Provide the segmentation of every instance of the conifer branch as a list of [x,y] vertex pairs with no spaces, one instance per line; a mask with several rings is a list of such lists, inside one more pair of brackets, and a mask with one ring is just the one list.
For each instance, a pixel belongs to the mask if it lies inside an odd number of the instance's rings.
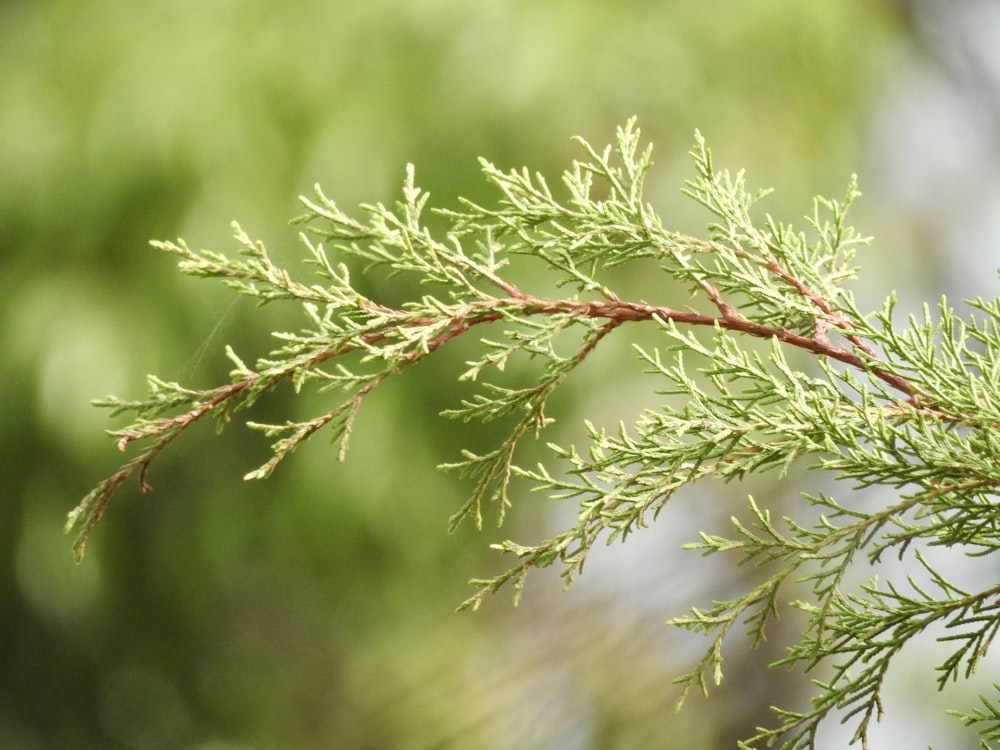
[[[473,580],[476,591],[460,608],[476,609],[489,596],[509,585],[517,602],[530,570],[558,565],[568,586],[597,542],[621,540],[659,516],[679,488],[703,479],[735,480],[774,469],[782,477],[797,461],[831,473],[853,488],[883,486],[899,496],[883,509],[861,510],[822,494],[802,496],[820,520],[772,519],[770,510],[751,498],[749,524],[734,519],[728,536],[703,534],[688,549],[733,556],[736,565],[768,566],[765,578],[750,590],[672,620],[673,625],[705,634],[711,644],[691,672],[680,677],[681,698],[723,680],[723,641],[741,626],[755,647],[784,608],[790,584],[805,584],[809,597],[792,603],[808,616],[801,637],[779,664],[818,674],[812,708],[804,713],[775,709],[776,725],[761,729],[744,747],[812,748],[817,729],[834,712],[846,713],[863,748],[871,722],[882,716],[881,689],[888,670],[913,637],[940,623],[952,652],[939,666],[939,685],[973,675],[1000,627],[1000,585],[965,592],[929,563],[920,550],[936,544],[981,557],[1000,549],[1000,523],[994,494],[1000,478],[1000,301],[970,300],[979,317],[960,318],[945,301],[899,326],[892,294],[876,312],[860,312],[846,284],[854,277],[853,257],[865,240],[846,224],[847,209],[859,194],[853,178],[842,201],[817,198],[807,219],[810,237],[756,210],[766,191],[748,192],[743,174],[716,170],[700,134],[692,152],[696,175],[683,191],[713,216],[704,238],[667,230],[641,194],[652,151],[639,148],[639,131],[631,121],[618,131],[616,145],[599,151],[580,139],[584,157],[562,175],[567,197],[557,199],[543,177],[525,170],[505,172],[482,160],[482,172],[500,195],[492,207],[464,201],[461,210],[437,212],[451,225],[440,240],[421,221],[429,197],[415,185],[411,166],[396,206],[365,205],[363,221],[342,212],[318,187],[299,222],[314,280],[306,283],[272,261],[264,247],[234,225],[239,257],[192,250],[182,241],[152,243],[176,258],[183,273],[218,280],[261,303],[299,305],[306,323],[298,332],[277,332],[275,349],[249,367],[231,350],[231,382],[201,391],[150,376],[148,396],[135,402],[109,397],[96,405],[132,415],[132,424],[110,433],[121,451],[137,445],[138,453],[95,487],[69,516],[67,530],[76,529],[78,559],[116,492],[132,477],[148,492],[151,467],[162,451],[197,422],[212,418],[219,427],[284,383],[332,395],[329,409],[311,418],[279,424],[246,423],[273,440],[271,458],[245,478],[265,478],[302,443],[321,430],[331,434],[343,460],[354,423],[365,401],[381,384],[468,334],[479,335],[480,353],[455,375],[475,392],[444,415],[466,421],[503,421],[508,425],[495,448],[443,466],[473,480],[472,496],[451,519],[451,529],[468,518],[481,527],[484,506],[493,504],[500,524],[511,504],[510,481],[520,476],[551,498],[577,505],[577,523],[535,546],[507,540],[495,547],[515,562],[497,577]],[[549,445],[560,468],[517,466],[518,445],[549,426],[548,398],[609,339],[640,324],[656,327],[663,343],[652,349],[635,348],[637,359],[671,400],[611,429],[587,422],[588,447]],[[652,259],[659,265],[669,290],[684,286],[701,307],[632,299],[609,284],[607,269]],[[360,264],[366,274],[408,277],[428,292],[397,306],[361,293],[350,277]],[[849,574],[858,557],[876,566],[887,552],[912,561],[921,576],[852,587]],[[513,282],[507,268],[546,268],[570,294],[554,298]],[[503,370],[516,357],[538,362],[537,379],[525,388],[504,385]],[[996,740],[997,704],[983,698],[984,708],[956,716]]]

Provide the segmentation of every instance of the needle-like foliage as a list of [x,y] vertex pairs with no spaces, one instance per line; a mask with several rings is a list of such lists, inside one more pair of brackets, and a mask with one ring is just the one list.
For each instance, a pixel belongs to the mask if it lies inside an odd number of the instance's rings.
[[[845,491],[874,485],[892,490],[892,504],[867,511],[820,493],[803,495],[803,516],[775,518],[751,498],[749,523],[734,519],[728,536],[703,534],[690,548],[767,568],[768,574],[756,588],[671,621],[708,637],[710,646],[692,672],[678,679],[684,696],[722,680],[722,641],[738,625],[758,645],[791,589],[806,598],[793,602],[807,617],[800,638],[778,665],[817,674],[811,711],[775,710],[776,723],[746,741],[745,747],[812,748],[820,722],[832,715],[852,723],[857,741],[866,748],[870,723],[881,715],[880,689],[894,658],[916,635],[937,627],[951,652],[939,666],[938,686],[970,676],[986,654],[1000,624],[1000,583],[973,592],[957,587],[920,552],[936,545],[985,556],[1000,547],[1000,520],[994,496],[1000,469],[1000,301],[970,301],[977,315],[962,319],[945,301],[900,324],[891,294],[879,311],[860,311],[850,291],[855,251],[865,240],[845,223],[846,211],[859,192],[853,179],[843,200],[817,199],[807,217],[808,235],[756,211],[763,193],[747,191],[743,174],[718,171],[700,134],[693,150],[694,176],[683,192],[709,210],[713,221],[701,238],[669,230],[643,196],[643,180],[652,163],[632,121],[618,131],[616,145],[599,151],[580,139],[583,155],[564,175],[558,196],[539,173],[501,170],[484,160],[482,172],[500,194],[493,206],[464,202],[460,211],[440,211],[451,227],[439,237],[424,226],[428,196],[415,185],[412,166],[396,206],[363,205],[361,219],[348,215],[318,189],[299,222],[314,278],[301,282],[271,260],[265,248],[236,227],[239,257],[192,250],[182,241],[152,244],[177,257],[183,273],[217,279],[261,303],[287,301],[301,306],[306,324],[299,332],[275,334],[280,344],[251,367],[230,350],[231,382],[202,391],[150,376],[148,397],[134,402],[110,397],[97,404],[133,416],[132,424],[111,433],[121,450],[137,445],[136,455],[92,490],[69,516],[79,558],[115,492],[132,476],[148,491],[147,473],[156,456],[193,423],[210,418],[221,426],[283,382],[331,394],[330,410],[304,421],[249,425],[273,440],[273,456],[246,478],[264,478],[308,437],[325,428],[344,456],[358,409],[380,384],[467,334],[480,342],[479,355],[456,368],[456,377],[477,389],[445,415],[461,420],[501,420],[507,425],[494,450],[465,453],[447,467],[473,480],[469,501],[452,517],[452,527],[492,507],[500,523],[511,503],[510,479],[521,476],[554,499],[576,503],[577,523],[535,546],[506,541],[496,547],[514,560],[506,573],[480,581],[462,608],[477,608],[486,597],[509,585],[518,599],[530,570],[558,565],[567,584],[580,572],[594,543],[619,540],[656,518],[679,488],[709,477],[727,481],[773,470],[780,476],[797,460],[841,478]],[[634,349],[639,363],[659,380],[663,400],[611,432],[588,423],[589,446],[551,446],[556,460],[533,469],[515,464],[518,443],[546,428],[549,396],[610,336],[625,336],[638,323],[658,329],[660,345]],[[652,262],[691,294],[691,306],[625,299],[609,285],[609,268]],[[412,277],[428,291],[402,305],[391,305],[358,291],[348,270],[359,262],[369,271]],[[877,564],[890,553],[913,562],[911,578],[852,584],[849,574],[856,563]],[[568,293],[546,296],[511,280],[523,264],[542,264]],[[956,715],[981,731],[983,746],[1000,739],[998,702],[983,698],[984,707]],[[519,389],[505,386],[499,372],[515,356],[537,362],[535,383]]]

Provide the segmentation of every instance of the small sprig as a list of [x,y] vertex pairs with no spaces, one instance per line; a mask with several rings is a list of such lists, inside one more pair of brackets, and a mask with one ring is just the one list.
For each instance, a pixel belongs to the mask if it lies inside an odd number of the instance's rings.
[[[967,726],[974,726],[981,738],[979,747],[983,750],[995,750],[1000,744],[1000,702],[988,698],[984,696],[980,696],[982,708],[975,708],[968,712],[956,711],[948,711],[948,713],[958,718]],[[994,689],[1000,693],[1000,684],[993,683]]]

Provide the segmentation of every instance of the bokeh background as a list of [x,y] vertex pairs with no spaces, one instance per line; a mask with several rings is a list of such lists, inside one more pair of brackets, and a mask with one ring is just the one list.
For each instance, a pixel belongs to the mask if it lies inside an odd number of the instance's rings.
[[[122,491],[78,567],[62,530],[65,513],[121,459],[101,432],[115,424],[87,401],[105,394],[140,397],[147,372],[205,387],[226,377],[225,343],[250,360],[269,351],[269,330],[297,328],[297,311],[255,307],[212,283],[185,278],[147,240],[183,237],[192,245],[231,253],[233,218],[293,269],[303,255],[290,220],[317,181],[342,206],[395,199],[408,161],[437,206],[454,206],[458,194],[489,201],[475,158],[481,154],[502,167],[529,165],[555,179],[577,154],[571,134],[604,144],[631,114],[657,149],[648,194],[669,225],[695,230],[705,218],[679,196],[695,127],[705,133],[721,167],[746,168],[753,184],[777,188],[766,208],[786,221],[808,212],[812,194],[841,195],[853,171],[865,192],[854,221],[878,240],[863,256],[859,297],[874,306],[895,287],[906,310],[939,296],[995,295],[1000,227],[1000,2],[734,0],[706,2],[577,0],[243,1],[3,0],[0,11],[0,747],[230,750],[348,748],[729,748],[768,718],[767,706],[804,707],[809,685],[795,674],[761,671],[784,647],[780,628],[759,653],[731,642],[724,686],[675,714],[671,677],[691,668],[702,642],[666,628],[663,621],[745,584],[754,573],[678,550],[702,528],[722,529],[751,491],[775,505],[795,502],[804,482],[699,487],[682,495],[656,525],[621,545],[595,551],[584,577],[565,594],[556,573],[533,575],[520,608],[500,596],[475,614],[452,611],[471,591],[466,580],[497,571],[502,563],[487,547],[502,538],[539,541],[573,513],[522,493],[505,529],[444,531],[470,487],[434,469],[466,445],[489,446],[496,429],[456,424],[437,415],[454,404],[457,361],[428,362],[367,400],[345,465],[319,436],[264,483],[239,479],[267,457],[267,440],[235,423],[221,436],[197,429],[158,462],[152,494]],[[556,407],[560,422],[545,439],[579,440],[582,418],[630,421],[649,400],[650,390],[622,340],[573,377]],[[899,665],[877,738],[954,748],[956,724],[929,686],[931,666],[916,659]],[[260,422],[323,406],[278,392],[251,415]],[[647,279],[622,280],[646,296],[658,293]],[[972,705],[975,691],[960,687],[952,704]],[[826,738],[834,748],[847,742],[834,725]],[[544,455],[529,445],[524,463]]]

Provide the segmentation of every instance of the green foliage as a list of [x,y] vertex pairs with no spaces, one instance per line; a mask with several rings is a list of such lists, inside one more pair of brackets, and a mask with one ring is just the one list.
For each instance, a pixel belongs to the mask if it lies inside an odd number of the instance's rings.
[[[1000,626],[1000,584],[966,592],[931,564],[921,550],[940,545],[983,556],[1000,546],[992,490],[1000,480],[1000,301],[973,300],[980,317],[961,318],[945,302],[897,328],[892,295],[875,313],[860,311],[848,287],[860,238],[844,221],[858,190],[853,179],[843,200],[816,199],[808,218],[809,235],[755,211],[765,192],[749,192],[742,173],[718,172],[700,135],[692,152],[696,174],[684,192],[714,217],[703,238],[670,231],[643,197],[643,180],[652,163],[632,121],[618,131],[617,146],[598,151],[581,139],[584,156],[563,175],[565,198],[558,198],[541,175],[524,170],[506,172],[483,160],[483,175],[501,194],[493,207],[464,201],[460,210],[437,212],[450,226],[440,239],[423,222],[429,196],[416,187],[411,166],[397,206],[363,205],[364,219],[351,218],[318,189],[298,221],[314,277],[306,284],[273,263],[264,247],[236,227],[239,258],[190,249],[183,241],[152,243],[177,258],[184,274],[214,278],[263,304],[288,301],[301,305],[306,323],[299,332],[275,333],[279,346],[250,367],[231,350],[231,382],[202,391],[150,376],[148,397],[134,402],[109,397],[97,404],[133,416],[132,424],[111,433],[121,450],[136,442],[138,453],[92,491],[70,515],[68,527],[80,529],[75,551],[81,558],[93,530],[124,481],[135,475],[144,491],[152,460],[194,423],[210,417],[220,426],[283,383],[337,394],[333,408],[305,421],[249,425],[272,439],[273,456],[245,478],[263,478],[316,431],[327,428],[343,459],[359,407],[382,382],[472,331],[480,340],[479,354],[456,373],[477,390],[445,415],[462,421],[505,421],[505,437],[492,451],[464,454],[445,467],[473,480],[471,498],[452,518],[452,528],[468,518],[480,525],[489,506],[502,524],[516,475],[556,500],[574,502],[577,523],[534,547],[508,541],[496,546],[514,561],[502,575],[473,582],[477,590],[460,608],[473,608],[508,584],[518,599],[530,570],[558,564],[568,585],[581,570],[594,543],[617,541],[656,518],[679,488],[705,478],[732,480],[772,470],[782,475],[800,458],[857,488],[879,486],[896,490],[893,504],[871,510],[844,504],[823,493],[805,494],[801,516],[776,518],[751,497],[749,523],[734,518],[729,536],[704,534],[689,549],[734,555],[736,564],[763,566],[768,576],[753,589],[671,621],[708,637],[711,644],[692,672],[679,678],[681,698],[722,680],[723,639],[740,625],[754,647],[762,641],[791,588],[806,595],[793,603],[805,616],[800,639],[777,665],[817,674],[811,711],[775,710],[777,722],[746,741],[745,747],[812,748],[820,724],[831,715],[850,721],[865,748],[871,721],[881,716],[880,690],[894,656],[916,636],[940,625],[951,652],[938,667],[938,687],[973,674]],[[639,361],[659,381],[663,402],[611,431],[588,422],[588,447],[550,445],[558,463],[528,469],[514,463],[519,442],[552,422],[545,409],[552,393],[611,335],[640,322],[657,328],[663,343],[655,348],[634,347]],[[610,269],[651,261],[690,292],[690,306],[622,299],[609,284]],[[411,278],[428,291],[398,306],[368,296],[352,283],[352,268]],[[914,562],[914,573],[903,581],[849,582],[860,560],[875,565],[889,553]],[[536,381],[528,387],[506,387],[501,372],[515,357],[538,361]],[[998,739],[996,705],[984,699],[985,708],[958,717],[979,727],[985,742]],[[567,294],[547,297],[513,281],[545,268]]]
[[[958,711],[947,712],[961,719],[966,726],[978,725],[977,729],[982,738],[979,746],[985,750],[997,747],[989,741],[1000,742],[1000,703],[990,701],[986,696],[980,696],[983,708],[976,708],[967,713]],[[994,683],[993,687],[1000,692],[1000,684]]]

